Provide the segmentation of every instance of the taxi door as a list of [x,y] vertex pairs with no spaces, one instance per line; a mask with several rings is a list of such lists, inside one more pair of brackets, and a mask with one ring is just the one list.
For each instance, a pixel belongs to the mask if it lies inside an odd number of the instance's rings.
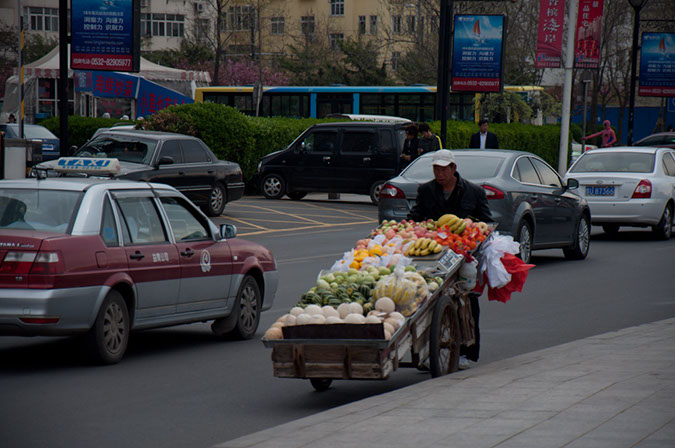
[[121,223],[124,246],[130,275],[134,283],[136,291],[136,320],[175,314],[180,280],[180,264],[178,251],[168,238],[168,233],[163,225],[155,199],[150,191],[130,191],[114,193],[118,209],[121,213]]
[[212,236],[206,219],[181,197],[162,195],[160,200],[170,224],[179,256],[181,277],[180,285],[178,291],[178,302],[177,309],[178,313],[198,311],[221,308],[226,309],[232,274],[232,257],[230,248],[226,241],[216,241]]

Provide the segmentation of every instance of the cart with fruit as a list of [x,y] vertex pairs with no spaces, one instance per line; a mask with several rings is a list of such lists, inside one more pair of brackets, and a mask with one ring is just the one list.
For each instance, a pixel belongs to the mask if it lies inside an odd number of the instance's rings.
[[[273,372],[276,377],[309,379],[316,390],[326,390],[334,379],[385,379],[400,367],[428,368],[434,378],[457,370],[460,346],[473,344],[473,325],[462,268],[493,227],[484,227],[465,219],[455,230],[462,229],[459,233],[452,232],[443,218],[432,223],[399,223],[394,235],[389,231],[394,225],[384,223],[370,234],[371,238],[362,240],[329,270],[320,272],[316,286],[310,289],[290,312],[281,317],[267,331],[262,339],[265,346],[272,349]],[[464,235],[473,230],[483,238],[470,239],[465,249],[450,249],[455,240],[447,234]],[[411,229],[415,236],[407,238],[410,234],[401,228]]]

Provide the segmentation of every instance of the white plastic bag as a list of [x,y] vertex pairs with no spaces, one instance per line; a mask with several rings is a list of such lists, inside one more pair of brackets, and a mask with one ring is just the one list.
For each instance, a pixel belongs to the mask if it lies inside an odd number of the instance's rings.
[[495,231],[491,238],[485,242],[481,251],[482,256],[479,263],[478,268],[479,279],[483,277],[483,273],[486,273],[489,287],[494,289],[502,287],[511,282],[511,274],[507,272],[501,261],[501,259],[506,252],[515,255],[519,253],[519,243],[514,241],[513,237],[501,235]]
[[347,272],[350,266],[353,261],[354,257],[353,251],[345,252],[342,259],[336,261],[330,269],[330,271],[335,272]]
[[466,262],[461,265],[458,275],[459,284],[458,282],[459,287],[465,290],[472,290],[476,286],[477,272],[478,263],[475,259],[470,262]]

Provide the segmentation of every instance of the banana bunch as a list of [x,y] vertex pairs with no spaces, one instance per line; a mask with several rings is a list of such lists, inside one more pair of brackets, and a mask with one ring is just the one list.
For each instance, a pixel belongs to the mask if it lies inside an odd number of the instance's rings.
[[445,214],[439,218],[436,222],[437,228],[448,226],[450,232],[457,234],[461,234],[465,229],[467,224],[466,224],[465,220],[460,218],[453,214]]
[[434,240],[430,238],[419,238],[413,243],[409,246],[405,254],[407,256],[425,256],[433,253],[437,253],[442,250],[442,246]]

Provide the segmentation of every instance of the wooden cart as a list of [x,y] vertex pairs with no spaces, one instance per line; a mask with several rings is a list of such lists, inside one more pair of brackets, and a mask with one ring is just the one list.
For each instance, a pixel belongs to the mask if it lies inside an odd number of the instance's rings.
[[[316,390],[326,390],[334,379],[385,379],[400,367],[422,368],[428,358],[428,368],[434,378],[458,370],[460,346],[473,344],[473,325],[469,301],[457,286],[458,271],[463,263],[464,258],[448,251],[443,283],[420,307],[392,336],[390,340],[384,340],[381,324],[358,324],[309,325],[284,328],[285,337],[290,334],[291,338],[276,340],[263,340],[265,346],[272,349],[273,370],[276,377],[309,379]],[[403,358],[410,352],[410,360],[404,362]],[[432,261],[433,265],[437,265],[439,261]]]

